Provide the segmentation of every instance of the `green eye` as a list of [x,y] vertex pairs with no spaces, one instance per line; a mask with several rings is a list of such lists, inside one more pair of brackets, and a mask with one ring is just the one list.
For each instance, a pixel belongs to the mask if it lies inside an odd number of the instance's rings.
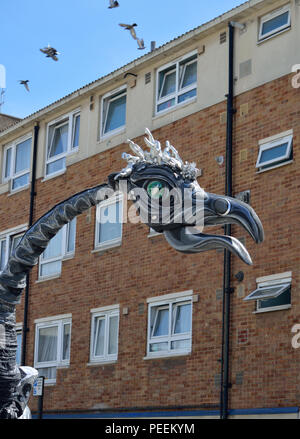
[[150,197],[154,199],[158,199],[162,197],[164,193],[165,189],[165,188],[162,182],[158,181],[154,181],[150,183],[149,183],[147,187],[147,192]]

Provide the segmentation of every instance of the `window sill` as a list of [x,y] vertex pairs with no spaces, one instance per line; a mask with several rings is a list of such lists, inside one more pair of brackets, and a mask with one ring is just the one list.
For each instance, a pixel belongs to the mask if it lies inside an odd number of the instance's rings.
[[151,233],[146,236],[149,238],[153,238],[154,237],[164,235],[161,233],[157,232],[155,233]]
[[63,365],[56,366],[57,371],[58,370],[63,369],[68,369],[70,366],[70,364],[61,364]]
[[291,30],[291,26],[288,26],[288,27],[280,31],[269,36],[265,38],[263,38],[257,41],[257,45],[260,45],[265,42],[271,39],[277,37],[275,36],[281,35],[281,34],[290,30]]
[[66,174],[66,168],[64,168],[64,169],[55,173],[45,176],[41,181],[42,182],[48,181],[49,180],[60,176],[64,174],[65,172]]
[[270,170],[278,168],[289,164],[293,163],[293,160],[290,160],[286,161],[286,162],[271,166],[265,169],[263,169],[256,171],[256,174],[258,174],[269,171]]
[[99,366],[103,366],[117,363],[117,359],[113,360],[104,360],[97,362],[99,361],[93,361],[86,364],[88,367]]
[[282,305],[277,307],[273,307],[262,309],[257,310],[253,312],[253,314],[257,314],[269,312],[275,311],[279,311],[289,309],[291,308],[291,304],[287,305]]
[[20,191],[26,190],[30,188],[30,184],[29,183],[26,185],[21,187],[14,190],[10,190],[10,194],[9,192],[8,196],[12,196],[16,194],[17,193],[22,192]]
[[104,135],[101,135],[97,143],[99,144],[102,143],[115,136],[118,135],[122,134],[126,132],[126,126],[125,126],[120,127],[120,128],[110,132]]
[[57,279],[61,277],[61,273],[56,275],[55,275],[42,278],[39,278],[39,279],[34,282],[36,283],[40,283],[45,282],[51,280]]
[[163,353],[160,355],[149,355],[149,354],[144,357],[143,356],[143,360],[163,359],[166,358],[175,358],[177,357],[191,355],[191,351],[185,351],[187,352],[169,353]]
[[162,111],[155,114],[152,118],[152,120],[154,120],[158,119],[163,116],[171,113],[177,110],[196,102],[197,100],[197,96],[193,98],[184,102],[173,106],[168,109]]
[[100,254],[105,252],[109,250],[114,248],[119,247],[122,245],[122,240],[119,241],[114,243],[113,243],[101,246],[102,247],[96,247],[93,251],[92,249],[91,253],[100,253]]

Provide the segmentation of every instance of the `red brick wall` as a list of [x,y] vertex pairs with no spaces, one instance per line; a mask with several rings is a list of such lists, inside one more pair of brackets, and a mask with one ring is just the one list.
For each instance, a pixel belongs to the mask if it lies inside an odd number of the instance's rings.
[[[144,225],[124,224],[122,246],[107,251],[103,254],[93,253],[96,208],[92,208],[92,221],[85,212],[77,220],[76,253],[73,259],[63,262],[61,278],[35,284],[38,275],[37,268],[32,269],[29,305],[29,323],[27,364],[33,364],[34,348],[34,319],[72,312],[71,360],[69,368],[57,370],[57,385],[45,387],[44,410],[87,410],[95,408],[190,406],[215,405],[219,404],[219,389],[215,383],[215,376],[220,373],[222,309],[222,300],[216,298],[216,290],[222,288],[223,254],[214,251],[192,255],[182,255],[171,248],[162,236],[148,239],[148,228]],[[230,374],[232,386],[229,392],[229,408],[297,406],[300,401],[300,351],[291,347],[291,327],[300,321],[299,259],[300,261],[299,204],[300,171],[297,165],[300,139],[300,110],[299,91],[292,88],[289,75],[240,95],[235,101],[237,110],[234,128],[234,159],[233,163],[234,193],[250,189],[252,205],[262,220],[265,231],[265,242],[258,245],[239,227],[233,227],[233,236],[246,237],[246,244],[255,264],[250,268],[233,256],[233,275],[241,269],[244,273],[245,296],[255,289],[257,277],[288,271],[292,271],[292,309],[253,315],[254,303],[244,303],[235,290],[232,296],[230,362]],[[220,114],[227,109],[224,102],[157,130],[152,134],[163,143],[168,139],[177,148],[184,159],[195,162],[204,171],[198,182],[206,191],[224,194],[225,167],[217,164],[215,157],[225,153],[226,124],[220,122]],[[193,304],[192,354],[175,358],[145,360],[147,333],[147,298],[190,289],[199,295],[199,301]],[[128,144],[119,147],[68,167],[64,175],[45,182],[38,181],[35,214],[35,220],[56,203],[77,192],[105,181],[108,174],[124,167],[120,152],[129,151]],[[119,351],[117,363],[108,365],[89,366],[90,309],[120,303]],[[294,163],[257,175],[255,166],[259,140],[289,129],[294,129]],[[29,190],[11,196],[1,195],[0,230],[26,222],[29,209]],[[248,114],[240,116],[240,105],[248,103]],[[18,306],[17,321],[23,321],[23,307]],[[247,148],[247,158],[240,162],[240,151]],[[236,384],[236,375],[243,373],[243,384]],[[122,315],[122,307],[129,307],[128,315]],[[140,314],[137,307],[144,303],[144,313]],[[36,400],[31,397],[31,407],[36,408]],[[134,140],[143,146],[142,137]],[[233,287],[239,284],[233,276]]]

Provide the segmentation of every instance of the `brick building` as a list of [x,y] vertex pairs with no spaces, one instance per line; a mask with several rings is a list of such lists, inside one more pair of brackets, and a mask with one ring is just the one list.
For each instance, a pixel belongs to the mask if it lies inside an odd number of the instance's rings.
[[[202,171],[199,183],[207,192],[224,194],[228,75],[228,22],[235,22],[234,53],[233,192],[248,196],[265,229],[265,241],[258,246],[240,227],[233,226],[233,235],[244,242],[253,259],[253,266],[247,266],[237,257],[232,257],[231,278],[233,292],[230,296],[229,378],[228,399],[229,417],[299,417],[300,395],[300,376],[297,326],[300,322],[300,298],[299,169],[297,165],[300,136],[300,105],[296,64],[300,63],[298,44],[300,34],[300,1],[251,0],[152,51],[1,131],[0,237],[2,270],[10,253],[28,226],[31,200],[34,221],[56,204],[75,193],[106,181],[108,175],[123,168],[122,151],[129,151],[128,138],[142,146],[146,126],[163,145],[168,139],[186,160],[195,161]],[[24,297],[17,310],[19,337],[19,359],[25,355],[25,364],[35,366],[46,378],[44,404],[45,416],[64,417],[143,416],[180,416],[219,417],[222,343],[223,252],[214,251],[191,255],[180,254],[170,247],[162,235],[151,232],[144,224],[127,222],[101,227],[97,220],[124,203],[120,197],[91,209],[64,228],[51,243],[30,275],[27,317],[24,313]],[[29,402],[33,413],[38,407],[33,396]],[[22,345],[22,326],[28,327]],[[266,300],[243,300],[262,296]]]

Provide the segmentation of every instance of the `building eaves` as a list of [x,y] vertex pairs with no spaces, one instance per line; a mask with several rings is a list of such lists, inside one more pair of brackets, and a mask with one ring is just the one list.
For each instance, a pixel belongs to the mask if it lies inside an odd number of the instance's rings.
[[115,79],[119,76],[145,63],[145,64],[174,48],[194,38],[199,38],[204,36],[210,32],[216,31],[220,28],[225,26],[227,22],[241,15],[245,15],[249,9],[256,9],[272,2],[274,0],[248,0],[240,5],[201,25],[173,39],[150,52],[137,58],[123,66],[93,81],[70,93],[37,111],[16,122],[0,132],[0,138],[9,134],[14,130],[35,122],[40,118],[59,107],[89,92],[113,79]]

